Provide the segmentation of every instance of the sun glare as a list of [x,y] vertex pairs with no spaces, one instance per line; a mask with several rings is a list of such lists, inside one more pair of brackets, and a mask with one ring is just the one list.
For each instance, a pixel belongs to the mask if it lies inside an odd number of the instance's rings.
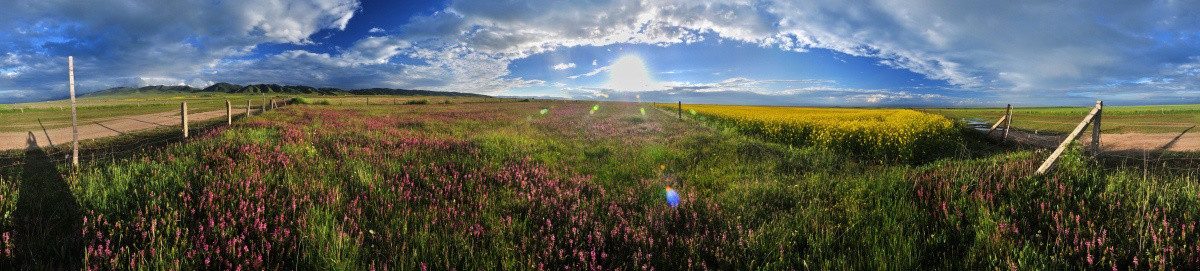
[[662,84],[653,80],[650,76],[650,72],[647,68],[644,61],[638,56],[630,54],[620,57],[609,67],[610,80],[605,87],[617,91],[643,91],[658,90],[662,88]]

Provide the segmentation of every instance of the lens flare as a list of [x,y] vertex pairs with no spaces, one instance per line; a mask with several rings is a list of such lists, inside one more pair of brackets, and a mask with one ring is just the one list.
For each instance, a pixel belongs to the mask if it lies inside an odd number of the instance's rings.
[[665,191],[666,200],[669,206],[674,207],[676,207],[680,202],[680,197],[678,193],[673,189],[669,186],[666,186]]
[[643,108],[639,108],[641,115],[645,116],[646,114],[645,109]]
[[541,109],[540,112],[541,115],[545,115],[548,111],[548,109]]

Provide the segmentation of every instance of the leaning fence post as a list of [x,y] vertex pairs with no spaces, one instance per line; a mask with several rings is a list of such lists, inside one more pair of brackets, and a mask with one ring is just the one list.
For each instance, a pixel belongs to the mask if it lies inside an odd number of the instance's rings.
[[188,131],[187,107],[187,106],[186,102],[182,102],[181,105],[181,118],[183,137],[186,138],[189,136]]
[[1092,140],[1091,144],[1092,146],[1093,156],[1097,156],[1100,151],[1101,129],[1101,122],[1103,114],[1103,105],[1102,101],[1097,101],[1096,106],[1097,110],[1096,115],[1093,120],[1094,123],[1092,124],[1093,128]]
[[[1094,118],[1099,116],[1100,111],[1102,108],[1102,102],[1098,100],[1096,105],[1090,113],[1086,116],[1045,161],[1037,170],[1034,174],[1039,175],[1045,173],[1056,161],[1059,157],[1075,138],[1079,136],[1087,125],[1093,124]],[[1093,140],[1093,144],[1097,143],[1095,137]]]
[[1009,111],[1006,110],[1006,111],[1005,115],[1001,117],[998,121],[993,124],[987,132],[986,135],[989,135],[995,130],[1009,118]]
[[232,122],[232,110],[231,103],[227,98],[226,102],[227,108],[227,124],[231,124]]
[[1006,108],[1005,125],[1004,131],[1002,137],[1002,141],[1006,141],[1009,130],[1011,125],[1011,121],[1012,117],[1011,112],[1012,107],[1009,103]]

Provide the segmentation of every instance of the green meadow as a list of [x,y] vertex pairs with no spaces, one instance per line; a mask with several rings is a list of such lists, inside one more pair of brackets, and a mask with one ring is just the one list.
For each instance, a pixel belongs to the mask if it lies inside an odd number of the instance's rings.
[[[1200,124],[1200,105],[1162,105],[1140,106],[1117,106],[1105,105],[1103,112],[1102,133],[1180,133]],[[1082,106],[1078,107],[1033,107],[1029,108],[1015,107],[1013,111],[1012,128],[1023,130],[1067,134],[1092,110],[1092,106]],[[970,120],[992,124],[1004,115],[1005,108],[927,108],[920,111],[944,115],[955,120]]]
[[[319,104],[289,106],[199,132],[191,137],[121,156],[87,161],[76,169],[37,149],[23,151],[23,164],[0,168],[0,264],[30,268],[149,269],[705,269],[1183,269],[1200,264],[1200,238],[1195,229],[1200,200],[1196,172],[1142,164],[1123,166],[1096,163],[1073,147],[1049,175],[1032,174],[1049,152],[997,143],[961,126],[951,155],[920,163],[885,162],[803,142],[774,143],[719,124],[639,103],[494,99],[372,98],[370,106],[356,97]],[[1025,129],[1027,114],[1071,120],[1075,109],[1019,109],[1013,125]],[[995,109],[926,110],[956,118],[995,116]],[[671,207],[663,198],[667,185],[679,192],[683,202]],[[1137,116],[1139,109],[1116,107],[1105,114]],[[1104,123],[1120,130],[1119,120]]]

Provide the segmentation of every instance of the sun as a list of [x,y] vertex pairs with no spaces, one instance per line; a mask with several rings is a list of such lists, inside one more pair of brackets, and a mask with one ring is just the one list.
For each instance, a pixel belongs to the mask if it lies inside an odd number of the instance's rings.
[[610,80],[605,87],[616,91],[637,92],[644,91],[659,90],[663,88],[662,84],[653,80],[650,75],[650,72],[646,66],[644,61],[637,55],[631,54],[622,56],[615,61],[609,67]]

